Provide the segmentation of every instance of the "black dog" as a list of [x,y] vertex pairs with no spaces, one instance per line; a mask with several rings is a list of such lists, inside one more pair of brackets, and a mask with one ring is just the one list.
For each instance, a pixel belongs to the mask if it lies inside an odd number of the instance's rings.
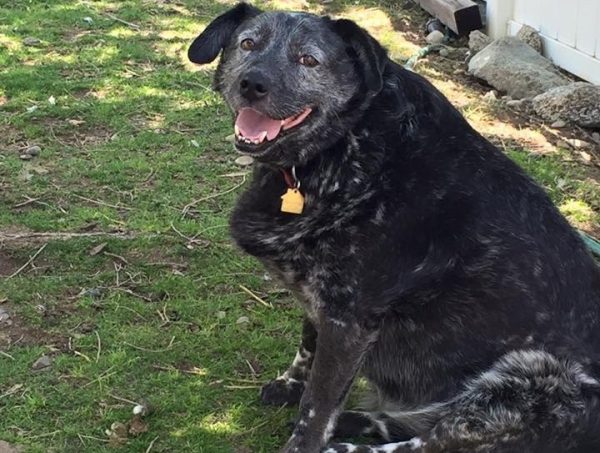
[[[212,62],[223,49],[214,84],[235,114],[236,148],[256,159],[253,183],[240,198],[231,220],[232,235],[241,248],[260,259],[297,294],[306,311],[302,345],[289,371],[264,387],[261,397],[268,404],[300,403],[300,417],[283,452],[454,452],[600,452],[600,273],[584,244],[544,193],[521,169],[478,134],[434,87],[421,77],[403,69],[388,58],[383,47],[353,22],[301,13],[265,13],[241,3],[212,22],[190,47],[189,58],[198,64]],[[341,412],[350,386],[360,371],[374,387],[371,411]],[[369,447],[349,444],[327,445],[332,436],[378,435],[387,445]]]

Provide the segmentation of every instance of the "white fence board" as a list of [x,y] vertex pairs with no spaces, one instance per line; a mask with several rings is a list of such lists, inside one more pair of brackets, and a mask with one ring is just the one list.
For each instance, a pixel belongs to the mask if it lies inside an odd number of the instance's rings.
[[575,47],[579,50],[591,56],[594,56],[596,45],[596,34],[599,27],[600,29],[600,23],[598,23],[598,10],[600,7],[600,2],[596,0],[579,0],[576,41]]
[[515,35],[525,23],[540,31],[544,47],[544,54],[556,64],[578,76],[593,83],[600,84],[600,0],[487,0],[487,4],[489,30],[493,38],[497,38],[503,35],[504,31],[511,35]]

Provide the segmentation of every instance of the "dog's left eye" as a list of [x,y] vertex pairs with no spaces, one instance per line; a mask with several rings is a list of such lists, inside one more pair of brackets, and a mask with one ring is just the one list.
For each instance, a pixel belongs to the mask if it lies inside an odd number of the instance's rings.
[[255,45],[254,41],[252,39],[246,38],[248,39],[243,39],[240,44],[240,46],[242,49],[247,51],[252,50],[254,49]]
[[309,55],[304,55],[300,57],[299,62],[301,64],[308,67],[314,67],[318,65],[319,63],[313,56]]

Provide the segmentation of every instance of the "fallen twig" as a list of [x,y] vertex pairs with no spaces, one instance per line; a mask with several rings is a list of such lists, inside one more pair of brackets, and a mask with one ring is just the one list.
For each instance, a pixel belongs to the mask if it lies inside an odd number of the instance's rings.
[[83,385],[82,388],[88,387],[89,386],[96,382],[109,377],[117,373],[117,371],[113,372],[109,372],[115,367],[114,365],[102,373],[95,379]]
[[0,355],[4,356],[8,358],[9,358],[14,361],[16,359],[13,356],[3,351],[0,351]]
[[261,298],[252,291],[243,285],[240,284],[239,287],[241,289],[249,295],[254,299],[263,305],[269,308],[273,308],[272,304],[268,303],[263,299]]
[[140,403],[124,398],[123,398],[113,394],[109,394],[110,397],[116,400],[127,403],[132,405],[136,406]]
[[133,208],[125,206],[116,205],[105,202],[101,200],[97,200],[85,197],[80,195],[74,194],[72,195],[75,196],[75,197],[94,204],[102,206],[110,207],[115,209],[132,210],[133,210]]
[[115,258],[120,260],[123,264],[128,265],[129,265],[129,262],[123,257],[119,255],[104,251],[103,254],[107,256]]
[[16,276],[20,273],[31,264],[40,253],[45,249],[48,244],[47,243],[43,245],[42,245],[33,256],[31,256],[29,260],[22,266],[14,272],[14,273],[7,277],[7,279],[10,279]]
[[96,363],[98,363],[100,357],[101,351],[101,340],[98,331],[95,330],[94,332],[97,338],[97,350],[96,359]]
[[115,289],[141,299],[147,302],[152,302],[152,299],[146,296],[136,293],[133,291],[126,288],[118,287],[115,288]]
[[174,335],[166,348],[157,350],[153,350],[134,345],[130,343],[126,342],[123,342],[123,344],[127,345],[135,349],[140,350],[145,352],[149,352],[156,353],[169,351],[171,349],[175,339]]
[[137,30],[139,30],[141,27],[138,25],[124,20],[114,15],[109,13],[105,13],[107,17],[109,17],[111,19],[121,23]]
[[244,175],[241,182],[238,184],[225,191],[210,195],[194,200],[185,206],[182,210],[182,219],[187,215],[191,208],[195,207],[199,203],[225,195],[234,191],[238,188],[242,186],[246,181],[246,176]]
[[159,436],[156,436],[151,442],[146,450],[146,452],[144,453],[149,453],[151,450],[154,444],[159,438]]
[[[141,236],[130,233],[120,233],[98,232],[84,232],[80,233],[72,232],[42,232],[20,233],[0,233],[0,242],[9,241],[14,241],[32,239],[41,239],[66,240],[75,238],[94,237],[109,237],[123,239],[133,239]],[[147,236],[142,237],[155,237],[158,235],[154,234]]]

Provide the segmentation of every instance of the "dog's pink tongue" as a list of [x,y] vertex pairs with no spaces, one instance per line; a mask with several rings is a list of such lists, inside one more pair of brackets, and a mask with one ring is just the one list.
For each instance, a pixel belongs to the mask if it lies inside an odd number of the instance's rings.
[[266,131],[268,140],[273,140],[280,132],[282,125],[280,120],[272,119],[250,108],[243,108],[240,111],[236,119],[236,125],[243,136],[253,140],[259,139],[262,133]]

